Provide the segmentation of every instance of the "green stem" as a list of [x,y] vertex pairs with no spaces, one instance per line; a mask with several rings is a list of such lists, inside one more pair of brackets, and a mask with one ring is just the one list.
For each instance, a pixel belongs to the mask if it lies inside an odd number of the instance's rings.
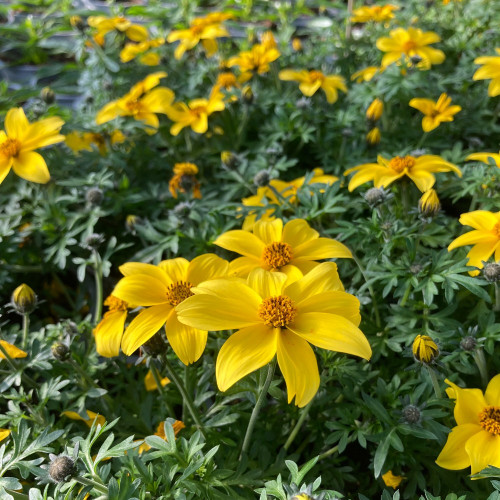
[[242,457],[246,454],[250,446],[251,439],[256,422],[261,409],[263,407],[267,394],[268,390],[273,378],[277,361],[276,356],[268,366],[268,372],[264,383],[261,389],[254,408],[251,415],[245,435],[239,459],[241,462]]
[[169,361],[166,355],[162,355],[161,359],[167,371],[168,376],[176,386],[180,393],[183,399],[183,402],[187,407],[195,424],[198,428],[198,429],[203,435],[203,426],[194,403],[182,381],[180,377],[176,373],[173,367]]
[[168,414],[174,419],[175,414],[169,402],[164,388],[161,383],[161,377],[155,364],[153,360],[151,360],[150,368],[159,392],[167,409]]
[[411,282],[408,282],[405,292],[401,301],[400,306],[403,307],[405,306],[408,299],[410,295],[412,288]]
[[346,23],[346,27],[345,36],[347,40],[349,40],[351,36],[351,18],[353,10],[353,5],[354,1],[352,0],[348,0],[347,6],[348,12]]
[[22,348],[26,350],[28,338],[29,328],[30,323],[29,314],[23,314],[23,323]]
[[438,399],[441,399],[442,397],[441,389],[438,382],[436,375],[433,369],[428,365],[426,365],[429,374],[434,390],[435,394]]
[[[323,453],[318,456],[318,461],[328,457],[337,452],[339,448],[339,445],[337,445],[335,446]],[[349,443],[355,440],[355,436],[353,435],[349,437],[347,441]]]
[[107,487],[102,485],[91,479],[86,478],[79,476],[72,478],[81,484],[82,484],[86,486],[91,486],[96,490],[104,494],[108,494],[109,492]]
[[28,495],[11,490],[7,489],[5,491],[9,494],[15,499],[13,500],[29,500],[29,499]]
[[284,450],[288,450],[301,428],[303,423],[305,420],[309,412],[312,405],[310,401],[310,403],[300,410],[301,414],[297,422],[289,436],[284,446]]
[[102,278],[103,280],[102,271],[102,264],[100,256],[98,252],[94,250],[95,266],[95,277],[96,293],[95,312],[94,323],[96,324],[100,322],[102,316],[103,296],[103,287]]
[[422,146],[426,139],[428,135],[428,132],[424,132],[424,133],[417,144],[415,148],[415,149],[419,149]]
[[495,282],[494,284],[495,294],[495,304],[493,310],[496,311],[500,311],[500,289],[499,282]]
[[375,317],[377,327],[380,328],[381,326],[381,320],[375,293],[371,284],[369,284],[365,269],[364,268],[359,260],[354,253],[351,251],[353,258],[359,269],[367,285],[372,301]]
[[483,387],[486,387],[488,384],[488,373],[483,349],[480,347],[475,350],[473,354],[473,358],[477,366],[480,373],[481,378]]

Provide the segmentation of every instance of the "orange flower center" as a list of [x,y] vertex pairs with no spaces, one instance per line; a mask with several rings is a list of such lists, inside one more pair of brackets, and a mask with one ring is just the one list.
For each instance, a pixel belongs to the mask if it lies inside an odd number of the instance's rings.
[[324,77],[323,73],[319,71],[314,70],[309,72],[309,75],[312,82],[321,81],[323,81],[325,77]]
[[132,114],[137,114],[140,112],[141,108],[141,103],[138,101],[136,100],[126,101],[126,107],[128,111]]
[[203,114],[207,114],[207,110],[206,106],[197,106],[195,107],[190,109],[191,114],[198,118]]
[[492,230],[492,231],[496,237],[500,238],[500,222],[497,222],[494,226]]
[[292,301],[288,296],[275,296],[264,299],[259,307],[258,312],[259,315],[266,325],[276,327],[274,328],[285,327],[292,322],[296,315],[297,310]]
[[109,309],[108,313],[109,312],[126,311],[128,307],[128,303],[112,295],[111,295],[106,298],[106,299],[104,303]]
[[412,40],[407,40],[409,41],[404,42],[403,47],[403,52],[405,52],[407,54],[411,51],[415,50],[418,46],[416,42]]
[[479,415],[479,422],[482,428],[487,431],[491,434],[496,435],[500,435],[500,407],[492,406],[487,406]]
[[395,158],[391,159],[389,163],[389,167],[398,173],[402,172],[406,169],[410,171],[415,164],[415,158],[411,156],[399,157],[401,156],[396,156]]
[[171,305],[176,306],[189,297],[194,295],[191,291],[192,285],[191,283],[182,281],[178,281],[168,286],[167,291],[167,299]]
[[283,266],[289,263],[292,259],[293,254],[292,251],[292,247],[288,243],[282,242],[273,242],[265,247],[262,256],[265,265],[272,269],[278,269]]
[[0,146],[0,154],[6,157],[16,157],[19,153],[21,148],[21,144],[19,140],[12,138],[7,138]]

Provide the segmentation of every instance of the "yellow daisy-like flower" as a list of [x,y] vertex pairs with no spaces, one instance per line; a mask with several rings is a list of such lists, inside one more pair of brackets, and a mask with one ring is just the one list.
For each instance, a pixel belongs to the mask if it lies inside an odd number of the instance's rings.
[[[174,433],[175,438],[184,427],[185,429],[185,425],[182,421],[176,420],[172,425]],[[153,434],[161,438],[161,439],[166,440],[165,430],[163,421],[158,424],[157,431]],[[138,452],[140,454],[152,448],[144,441],[139,447]]]
[[409,103],[410,106],[420,111],[425,115],[422,121],[422,128],[424,132],[429,132],[435,129],[443,122],[450,122],[454,120],[453,116],[462,110],[461,106],[455,105],[451,105],[452,100],[446,93],[442,93],[436,102],[426,98],[414,98]]
[[131,40],[138,42],[142,42],[148,38],[148,32],[146,28],[140,25],[133,24],[127,19],[123,17],[114,17],[110,18],[105,16],[90,16],[87,20],[89,26],[95,28],[97,32],[93,39],[100,45],[104,44],[105,35],[112,31],[118,31],[123,33]]
[[[153,391],[158,389],[158,386],[151,370],[149,370],[144,379],[144,382],[146,391]],[[170,383],[170,379],[167,377],[163,377],[160,381],[162,388]]]
[[288,222],[284,225],[281,219],[270,221],[259,220],[254,224],[252,232],[243,230],[232,230],[222,234],[213,242],[218,246],[242,255],[231,262],[230,267],[233,273],[244,276],[257,267],[272,271],[280,271],[287,274],[294,274],[297,268],[304,274],[318,265],[317,260],[336,258],[353,258],[350,250],[343,244],[333,239],[320,237],[318,232],[311,228],[304,219],[295,219]]
[[219,352],[216,363],[216,376],[219,389],[225,391],[242,378],[271,362],[275,355],[286,382],[289,402],[295,397],[295,405],[302,407],[309,403],[318,390],[320,380],[315,355],[309,343],[324,349],[352,354],[368,360],[371,356],[371,348],[365,336],[358,327],[360,320],[358,298],[343,291],[343,286],[338,276],[336,264],[330,262],[320,264],[305,276],[291,283],[284,273],[272,273],[259,268],[252,270],[245,283],[235,280],[215,280],[204,283],[196,290],[196,294],[178,307],[179,320],[193,327],[214,330],[239,329],[225,343]]
[[130,355],[153,336],[164,326],[167,338],[173,350],[183,363],[187,365],[198,360],[203,352],[207,341],[207,332],[187,326],[179,322],[177,316],[177,306],[193,294],[192,287],[197,286],[204,281],[227,276],[229,263],[213,254],[206,254],[197,257],[190,262],[183,258],[177,258],[163,261],[157,266],[149,264],[130,262],[121,266],[120,270],[125,277],[120,280],[112,293],[122,300],[144,308],[127,327],[123,336],[121,348],[126,355]]
[[441,40],[441,38],[435,32],[424,32],[420,29],[411,27],[406,30],[403,28],[397,28],[391,31],[389,37],[383,37],[378,39],[376,43],[377,48],[383,52],[386,52],[382,60],[382,67],[386,67],[398,61],[403,57],[406,64],[412,66],[411,58],[418,57],[422,59],[417,65],[420,69],[429,69],[432,64],[441,64],[445,58],[445,54],[440,50],[428,46]]
[[254,45],[249,51],[240,52],[239,55],[230,58],[227,62],[228,67],[238,66],[241,73],[239,79],[239,81],[243,83],[251,79],[255,73],[260,74],[267,73],[270,69],[270,63],[279,58],[281,54],[277,48],[273,46],[269,46],[269,43],[265,44],[263,43]]
[[[467,245],[474,245],[467,255],[468,261],[468,265],[482,269],[483,265],[482,261],[486,261],[494,254],[494,258],[496,262],[500,261],[500,211],[495,213],[482,210],[472,211],[461,215],[459,221],[462,225],[471,226],[474,230],[466,233],[455,239],[448,247],[448,251]],[[478,275],[480,271],[471,271],[471,275]]]
[[223,100],[224,96],[215,86],[210,95],[209,99],[197,99],[191,100],[188,104],[182,103],[176,103],[169,107],[166,113],[170,120],[176,123],[171,127],[170,132],[173,136],[177,136],[184,127],[189,127],[195,132],[199,134],[204,134],[208,129],[208,117],[215,112],[225,110],[225,104]]
[[141,64],[152,66],[159,64],[160,60],[160,56],[156,53],[150,50],[156,48],[166,43],[164,38],[157,38],[155,39],[147,40],[136,44],[132,43],[127,43],[120,53],[120,60],[125,63],[137,58]]
[[107,419],[102,415],[101,415],[89,410],[85,410],[88,418],[86,419],[81,416],[76,412],[72,411],[65,411],[60,414],[63,415],[73,420],[83,421],[89,428],[93,425],[94,421],[96,421],[98,425],[103,426]]
[[382,478],[386,486],[391,487],[395,489],[397,488],[404,478],[403,476],[394,475],[390,469],[389,471],[382,475]]
[[317,90],[321,88],[325,92],[328,103],[333,103],[337,101],[338,97],[338,89],[346,93],[347,89],[344,78],[337,75],[325,75],[320,71],[314,70],[310,71],[302,70],[298,71],[294,70],[282,70],[279,74],[279,79],[286,81],[296,81],[300,83],[299,88],[303,95],[309,97],[315,94]]
[[351,81],[354,81],[358,83],[364,82],[371,81],[376,74],[380,72],[381,74],[385,68],[380,68],[376,66],[370,66],[354,73],[351,77]]
[[147,76],[146,78],[132,87],[130,91],[126,95],[119,99],[106,104],[97,114],[96,121],[98,125],[102,124],[121,116],[131,116],[136,120],[141,121],[149,127],[145,130],[149,133],[154,133],[159,126],[159,121],[157,113],[167,114],[173,101],[175,96],[173,91],[165,87],[160,87],[156,88],[162,78],[168,75],[164,72],[157,72]]
[[499,56],[483,56],[475,59],[473,63],[481,65],[483,66],[477,69],[473,76],[473,80],[480,80],[491,79],[488,89],[488,96],[493,97],[500,95],[500,48],[496,48],[495,50]]
[[198,168],[195,164],[186,162],[187,163],[179,163],[175,164],[173,169],[174,175],[169,182],[169,190],[174,198],[178,198],[178,192],[186,193],[186,184],[192,191],[194,198],[201,199],[200,184],[196,178],[198,172]]
[[45,184],[50,180],[50,175],[44,158],[33,150],[58,143],[64,140],[64,136],[58,133],[65,122],[57,117],[46,118],[30,124],[27,119],[22,108],[12,108],[7,112],[4,125],[6,131],[0,131],[0,183],[3,181],[12,168],[18,176],[29,181]]
[[[0,344],[10,357],[14,359],[27,357],[28,354],[24,351],[9,343],[3,340],[0,340]],[[2,351],[0,351],[0,360],[2,359],[6,359],[6,357]]]
[[490,164],[490,158],[494,162],[496,166],[500,168],[500,153],[480,152],[471,154],[466,157],[466,161],[478,161],[484,163],[488,165]]
[[118,356],[119,352],[127,316],[127,309],[132,307],[126,302],[113,295],[108,296],[104,303],[109,309],[104,315],[104,317],[96,327],[94,331],[96,346],[96,350],[101,356],[108,357]]
[[489,383],[484,394],[480,389],[463,389],[448,380],[444,381],[451,387],[446,390],[449,397],[455,400],[454,416],[457,424],[448,435],[447,441],[436,462],[442,468],[453,470],[459,470],[471,466],[471,473],[475,474],[489,466],[500,467],[500,375],[496,375]]
[[459,168],[436,155],[423,155],[419,157],[407,156],[402,157],[396,156],[390,160],[386,159],[379,155],[377,158],[377,163],[371,163],[359,165],[347,170],[343,175],[347,175],[356,172],[349,182],[348,190],[352,191],[366,182],[373,181],[375,188],[386,187],[395,181],[406,176],[410,178],[416,185],[420,191],[424,192],[432,188],[436,180],[433,174],[439,172],[443,172],[454,171],[460,178],[462,174]]
[[377,22],[381,22],[390,20],[394,18],[394,11],[399,10],[398,6],[387,4],[388,5],[383,5],[365,6],[358,8],[353,11],[353,17],[351,18],[351,22],[356,23],[366,23],[372,21]]

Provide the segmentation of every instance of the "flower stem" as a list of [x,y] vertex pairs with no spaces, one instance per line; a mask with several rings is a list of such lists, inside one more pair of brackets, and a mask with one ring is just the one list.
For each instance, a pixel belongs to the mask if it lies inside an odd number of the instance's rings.
[[203,434],[203,426],[194,403],[182,381],[180,377],[176,373],[174,369],[168,359],[166,355],[162,355],[161,359],[167,371],[168,376],[176,386],[180,393],[183,399],[183,402],[187,407],[199,431]]
[[310,403],[300,410],[301,414],[297,422],[284,445],[284,450],[288,450],[301,428],[303,423],[307,416],[312,405],[310,401]]
[[494,284],[495,294],[495,300],[494,311],[500,311],[500,289],[499,282],[495,282]]
[[23,329],[22,344],[22,348],[26,350],[28,338],[29,328],[30,323],[29,314],[23,314]]
[[351,35],[351,20],[353,9],[354,0],[348,0],[347,4],[348,14],[347,18],[346,19],[346,27],[345,36],[347,40],[350,39]]
[[155,364],[153,360],[151,360],[150,368],[159,392],[167,409],[168,414],[174,419],[175,414],[169,402],[164,388],[161,383],[161,377]]
[[256,422],[261,409],[264,404],[268,390],[273,378],[277,362],[277,358],[275,357],[268,366],[268,372],[264,383],[261,389],[254,408],[251,415],[245,435],[239,459],[241,461],[242,457],[246,454],[250,446],[251,439]]
[[426,365],[429,374],[433,387],[435,394],[438,399],[441,399],[442,397],[441,389],[440,388],[436,375],[434,371],[430,366]]
[[473,354],[473,358],[477,366],[480,373],[481,378],[483,387],[486,387],[488,384],[488,373],[483,349],[480,346]]
[[420,139],[416,146],[416,149],[418,149],[422,146],[426,139],[428,135],[428,132],[424,132],[424,133]]
[[102,314],[103,297],[102,268],[102,264],[100,256],[98,252],[94,250],[95,266],[95,275],[96,295],[95,310],[94,323],[97,324],[101,320]]
[[405,306],[408,299],[410,295],[412,288],[411,282],[408,282],[405,292],[400,303],[400,306],[403,307]]
[[[337,445],[331,448],[318,456],[318,461],[328,457],[329,456],[337,452],[339,448],[339,447],[338,443]],[[356,434],[352,435],[347,439],[347,443],[349,443],[355,440],[355,435]]]
[[82,484],[86,486],[91,486],[96,490],[104,494],[109,494],[108,489],[106,486],[102,485],[91,479],[86,478],[79,476],[72,478],[81,484]]

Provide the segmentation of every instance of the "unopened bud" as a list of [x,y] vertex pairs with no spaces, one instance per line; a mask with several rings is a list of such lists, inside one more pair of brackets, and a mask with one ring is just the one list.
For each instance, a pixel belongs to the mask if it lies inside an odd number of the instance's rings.
[[223,165],[230,169],[232,169],[236,167],[238,163],[238,159],[236,155],[233,153],[229,151],[225,151],[221,152],[221,161]]
[[415,360],[422,363],[428,364],[433,362],[439,355],[439,349],[437,345],[430,336],[426,335],[417,335],[413,343],[412,349]]
[[440,201],[438,195],[434,189],[429,189],[423,193],[419,201],[418,207],[421,214],[426,217],[433,217],[439,212],[440,208]]
[[269,184],[270,178],[269,172],[266,170],[262,170],[256,173],[253,180],[253,181],[256,186],[259,187],[266,186]]
[[483,269],[483,275],[486,280],[490,282],[495,282],[500,281],[500,263],[491,262],[489,263],[485,263]]
[[373,101],[369,106],[366,112],[366,116],[368,120],[374,121],[378,121],[381,117],[383,113],[384,105],[382,101],[378,98],[377,98],[373,100]]
[[46,104],[50,104],[54,103],[55,99],[55,94],[53,90],[48,87],[44,87],[40,92],[40,97]]
[[381,137],[381,133],[379,128],[377,127],[373,127],[366,135],[366,139],[367,143],[371,146],[374,146],[380,143]]
[[302,48],[302,43],[300,39],[296,37],[295,36],[292,40],[292,47],[294,51],[300,51]]
[[59,483],[65,481],[69,478],[75,474],[76,470],[75,464],[73,460],[66,456],[62,455],[54,458],[51,462],[48,470],[50,478],[54,481]]
[[420,422],[421,412],[420,410],[417,406],[410,404],[403,408],[402,412],[404,420],[409,424],[414,424]]
[[387,195],[384,189],[378,188],[370,188],[364,195],[364,199],[370,206],[374,207],[379,205],[386,200]]
[[88,189],[85,196],[86,200],[89,204],[94,205],[96,206],[101,204],[103,200],[104,196],[103,192],[100,188],[96,187],[91,187],[93,188]]
[[144,344],[143,344],[141,348],[144,352],[146,354],[153,357],[160,355],[166,352],[168,346],[165,340],[165,335],[160,331],[154,335]]
[[305,493],[300,493],[290,498],[290,500],[314,500],[314,498]]
[[460,345],[465,351],[473,351],[475,348],[477,343],[476,339],[472,336],[466,336],[461,340]]
[[26,314],[30,314],[35,308],[37,303],[37,298],[35,293],[32,288],[25,284],[22,284],[14,290],[11,297],[12,303],[16,311],[17,312],[22,315]]
[[101,234],[95,233],[91,234],[85,238],[85,246],[89,248],[89,249],[96,250],[104,241],[104,236]]
[[249,85],[245,85],[247,86],[244,86],[241,93],[243,102],[248,105],[252,104],[252,103],[254,99],[254,94],[251,87]]
[[57,359],[61,361],[65,361],[69,356],[70,352],[69,347],[65,344],[61,342],[57,342],[52,345],[51,348],[52,355]]
[[81,17],[76,15],[70,17],[70,23],[72,27],[79,30],[79,31],[83,31],[85,28],[85,23]]

